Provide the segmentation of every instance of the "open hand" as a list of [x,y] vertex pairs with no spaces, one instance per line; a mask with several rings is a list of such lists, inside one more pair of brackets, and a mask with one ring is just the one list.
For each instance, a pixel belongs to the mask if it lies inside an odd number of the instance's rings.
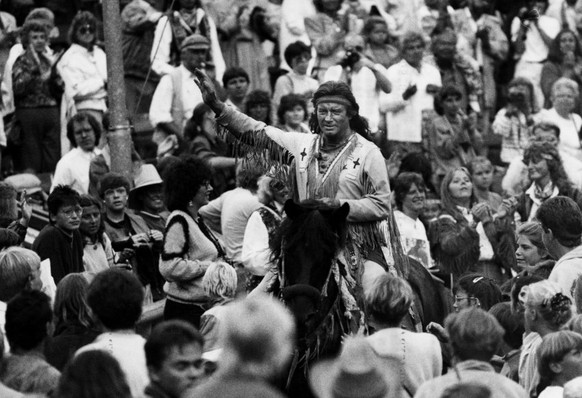
[[204,102],[214,111],[216,115],[220,114],[224,106],[224,104],[218,99],[214,85],[211,79],[200,69],[196,68],[194,71],[195,76],[194,81],[200,89]]

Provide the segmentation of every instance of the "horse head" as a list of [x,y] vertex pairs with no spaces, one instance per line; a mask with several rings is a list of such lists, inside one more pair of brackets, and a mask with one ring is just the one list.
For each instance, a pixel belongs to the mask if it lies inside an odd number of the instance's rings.
[[281,295],[283,299],[294,314],[300,329],[320,310],[322,299],[328,292],[323,290],[329,277],[333,262],[345,242],[346,232],[346,219],[349,212],[348,203],[338,207],[326,205],[319,201],[311,200],[297,204],[289,199],[285,204],[284,210],[287,216],[280,227],[273,251],[275,257],[278,261],[280,274],[282,278]]

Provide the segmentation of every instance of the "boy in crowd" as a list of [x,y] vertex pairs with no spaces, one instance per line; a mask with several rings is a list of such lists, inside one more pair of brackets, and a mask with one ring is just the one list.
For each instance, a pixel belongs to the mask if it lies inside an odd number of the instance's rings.
[[178,398],[188,389],[196,385],[197,381],[204,375],[204,361],[202,357],[203,338],[195,328],[186,322],[178,320],[162,322],[154,328],[144,347],[149,376],[151,381],[145,391],[146,398]]
[[129,180],[120,174],[108,173],[102,179],[99,192],[101,198],[104,202],[104,217],[105,231],[111,241],[114,251],[122,253],[123,257],[129,259],[134,271],[144,286],[150,286],[154,301],[162,298],[163,294],[162,288],[163,284],[163,279],[159,273],[158,268],[159,255],[163,239],[163,232],[156,230],[150,229],[144,219],[127,209],[130,186]]
[[242,112],[244,108],[243,105],[249,86],[250,80],[248,73],[241,67],[230,67],[225,72],[222,79],[224,89],[226,90],[227,97],[226,104],[232,106],[236,109]]
[[41,260],[50,259],[51,274],[56,284],[67,274],[84,271],[83,262],[83,239],[79,230],[83,208],[79,205],[80,197],[78,192],[66,185],[58,185],[50,194],[47,201],[49,216],[49,224],[42,229],[33,243],[32,248],[39,256]]

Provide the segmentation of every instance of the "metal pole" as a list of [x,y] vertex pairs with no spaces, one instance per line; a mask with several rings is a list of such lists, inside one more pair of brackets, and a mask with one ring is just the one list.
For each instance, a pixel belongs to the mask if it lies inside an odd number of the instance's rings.
[[121,20],[119,0],[103,0],[103,11],[104,33],[107,61],[109,110],[110,114],[110,127],[107,135],[111,156],[111,171],[119,173],[127,177],[132,181],[132,167],[131,154],[132,142],[125,97],[125,91],[123,61],[121,38]]

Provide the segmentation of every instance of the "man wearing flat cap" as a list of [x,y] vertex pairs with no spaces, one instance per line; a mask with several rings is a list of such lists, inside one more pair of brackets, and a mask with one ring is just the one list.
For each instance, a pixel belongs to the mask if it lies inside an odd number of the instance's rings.
[[197,68],[204,69],[211,42],[205,36],[194,34],[184,39],[180,48],[181,64],[170,73],[163,76],[153,96],[149,113],[150,121],[155,128],[154,141],[158,144],[168,137],[173,136],[182,137],[184,124],[191,116],[196,105],[203,102],[201,93],[194,81],[193,71]]

